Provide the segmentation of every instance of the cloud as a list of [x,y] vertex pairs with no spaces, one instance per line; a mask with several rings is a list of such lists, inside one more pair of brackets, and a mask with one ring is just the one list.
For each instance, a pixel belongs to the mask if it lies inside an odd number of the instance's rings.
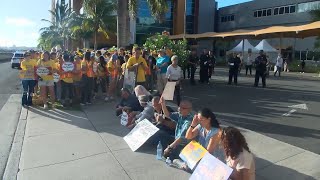
[[6,17],[5,19],[5,23],[9,25],[20,26],[32,26],[36,24],[36,23],[26,18],[20,17]]

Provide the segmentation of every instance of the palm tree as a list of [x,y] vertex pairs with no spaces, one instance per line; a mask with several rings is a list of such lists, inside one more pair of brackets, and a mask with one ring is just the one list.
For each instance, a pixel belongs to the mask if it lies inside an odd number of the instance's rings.
[[[45,39],[52,43],[51,46],[57,45],[61,45],[64,49],[68,47],[68,43],[70,35],[70,23],[74,14],[71,9],[68,5],[63,3],[61,4],[60,5],[58,1],[57,3],[54,10],[49,10],[49,11],[54,18],[50,21],[51,20],[42,19],[42,21],[47,22],[50,24],[48,27],[41,28],[40,31],[40,42]],[[62,37],[62,41],[61,43],[61,39]]]
[[86,46],[86,42],[93,36],[94,30],[93,28],[91,19],[88,18],[84,15],[77,15],[74,19],[71,29],[71,38],[74,40],[82,40],[84,49],[85,48],[87,48]]
[[94,38],[94,47],[95,51],[97,48],[97,35],[99,32],[105,35],[106,38],[109,38],[109,33],[111,33],[115,28],[115,18],[114,13],[116,8],[116,4],[109,0],[84,0],[84,9],[86,17],[87,17],[86,22],[87,25],[92,27],[93,28]]
[[[117,23],[117,37],[118,35],[117,43],[118,47],[122,46],[126,46],[129,45],[129,16],[129,12],[132,17],[135,17],[137,13],[139,0],[118,0],[117,7],[118,22]],[[165,14],[168,10],[168,7],[167,0],[147,0],[150,9],[153,16],[160,21],[163,20]]]

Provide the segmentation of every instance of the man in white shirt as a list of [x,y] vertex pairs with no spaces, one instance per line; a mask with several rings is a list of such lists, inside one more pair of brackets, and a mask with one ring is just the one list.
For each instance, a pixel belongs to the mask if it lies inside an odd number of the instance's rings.
[[277,72],[278,72],[280,78],[280,76],[281,72],[283,63],[283,59],[281,53],[279,53],[276,61],[276,70],[274,74],[275,77]]
[[167,69],[166,75],[167,81],[172,82],[176,82],[176,85],[174,93],[176,97],[177,103],[178,107],[179,106],[181,98],[180,97],[180,85],[181,73],[181,69],[178,65],[178,56],[175,55],[171,57],[172,64],[167,68]]
[[247,76],[248,73],[248,69],[250,71],[250,75],[252,75],[252,67],[253,63],[252,50],[250,49],[248,49],[248,55],[246,59],[245,60],[246,74]]

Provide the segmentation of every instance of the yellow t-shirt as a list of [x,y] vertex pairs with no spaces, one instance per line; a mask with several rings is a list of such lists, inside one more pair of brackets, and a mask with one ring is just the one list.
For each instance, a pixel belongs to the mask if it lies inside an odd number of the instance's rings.
[[34,59],[30,59],[28,60],[23,60],[21,63],[20,68],[21,66],[20,78],[25,79],[35,79],[34,71],[34,67],[37,66],[37,61]]
[[57,69],[56,64],[53,60],[43,61],[44,60],[40,60],[37,62],[37,66],[40,67],[45,67],[49,69],[50,71],[51,69],[51,73],[49,75],[41,76],[41,78],[45,81],[52,81],[54,79],[53,76],[53,70]]
[[81,68],[81,62],[79,61],[75,61],[75,67],[76,71],[81,71],[78,73],[74,73],[73,76],[73,81],[77,81],[75,82],[81,81],[81,75],[82,77]]
[[[140,56],[137,60],[135,57],[133,57],[129,58],[129,59],[126,66],[127,68],[131,68],[134,64],[139,63],[139,64],[142,63],[145,65],[143,66],[147,66],[146,60]],[[146,74],[145,69],[141,66],[143,65],[139,65],[137,72],[137,82],[144,82],[146,81],[145,74]]]
[[67,83],[73,83],[73,76],[72,72],[69,72],[65,74],[61,74],[64,72],[61,67],[61,64],[58,63],[57,66],[56,66],[60,73],[59,72],[60,76],[60,80],[61,80]]

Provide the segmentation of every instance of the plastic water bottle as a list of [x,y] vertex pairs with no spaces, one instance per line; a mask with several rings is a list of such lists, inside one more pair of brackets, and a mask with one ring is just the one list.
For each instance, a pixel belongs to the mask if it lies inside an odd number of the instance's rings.
[[172,162],[169,156],[168,158],[167,156],[166,163],[168,166],[172,166]]
[[157,160],[162,160],[163,150],[163,149],[162,145],[160,140],[157,146],[157,157],[156,155]]

